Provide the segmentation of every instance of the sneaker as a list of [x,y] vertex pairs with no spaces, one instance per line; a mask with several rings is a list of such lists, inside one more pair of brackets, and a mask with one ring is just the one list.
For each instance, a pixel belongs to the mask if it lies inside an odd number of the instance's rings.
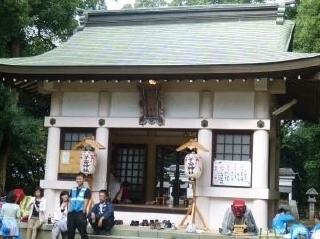
[[107,232],[103,235],[107,236],[110,236],[111,235],[109,231],[105,231]]

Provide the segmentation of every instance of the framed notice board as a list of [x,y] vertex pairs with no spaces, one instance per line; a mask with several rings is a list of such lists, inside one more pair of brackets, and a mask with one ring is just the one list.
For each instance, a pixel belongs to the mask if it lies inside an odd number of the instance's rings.
[[251,169],[252,165],[251,161],[241,161],[219,160],[214,160],[213,167],[212,179],[212,183],[213,185],[222,186],[232,186],[247,187],[251,187]]

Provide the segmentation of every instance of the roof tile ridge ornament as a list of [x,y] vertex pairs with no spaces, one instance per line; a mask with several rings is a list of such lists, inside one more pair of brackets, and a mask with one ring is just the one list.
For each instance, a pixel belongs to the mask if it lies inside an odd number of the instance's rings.
[[286,4],[285,2],[281,2],[280,4],[279,2],[278,8],[276,21],[276,25],[282,25],[284,24],[285,14]]
[[77,26],[76,31],[81,31],[85,28],[88,18],[88,14],[89,13],[85,12],[85,9],[77,8],[76,10],[76,14],[78,18],[78,28]]

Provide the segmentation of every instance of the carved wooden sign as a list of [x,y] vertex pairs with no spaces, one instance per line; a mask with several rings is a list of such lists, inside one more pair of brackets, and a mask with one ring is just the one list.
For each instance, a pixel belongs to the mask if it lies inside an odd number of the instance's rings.
[[141,84],[138,86],[140,90],[140,102],[141,116],[139,120],[139,125],[144,125],[148,123],[151,124],[157,123],[159,125],[164,125],[163,110],[163,105],[161,91],[161,86],[157,84]]

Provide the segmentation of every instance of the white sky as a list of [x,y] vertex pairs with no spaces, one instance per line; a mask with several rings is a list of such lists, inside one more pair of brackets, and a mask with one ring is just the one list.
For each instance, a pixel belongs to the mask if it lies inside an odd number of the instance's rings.
[[[108,10],[118,10],[122,8],[125,4],[129,3],[133,5],[134,5],[135,0],[104,0],[106,1],[106,5]],[[266,2],[282,2],[287,1],[289,0],[266,0]]]
[[136,0],[106,0],[106,5],[108,10],[118,10],[122,8],[124,4],[131,3],[133,5],[135,1]]

